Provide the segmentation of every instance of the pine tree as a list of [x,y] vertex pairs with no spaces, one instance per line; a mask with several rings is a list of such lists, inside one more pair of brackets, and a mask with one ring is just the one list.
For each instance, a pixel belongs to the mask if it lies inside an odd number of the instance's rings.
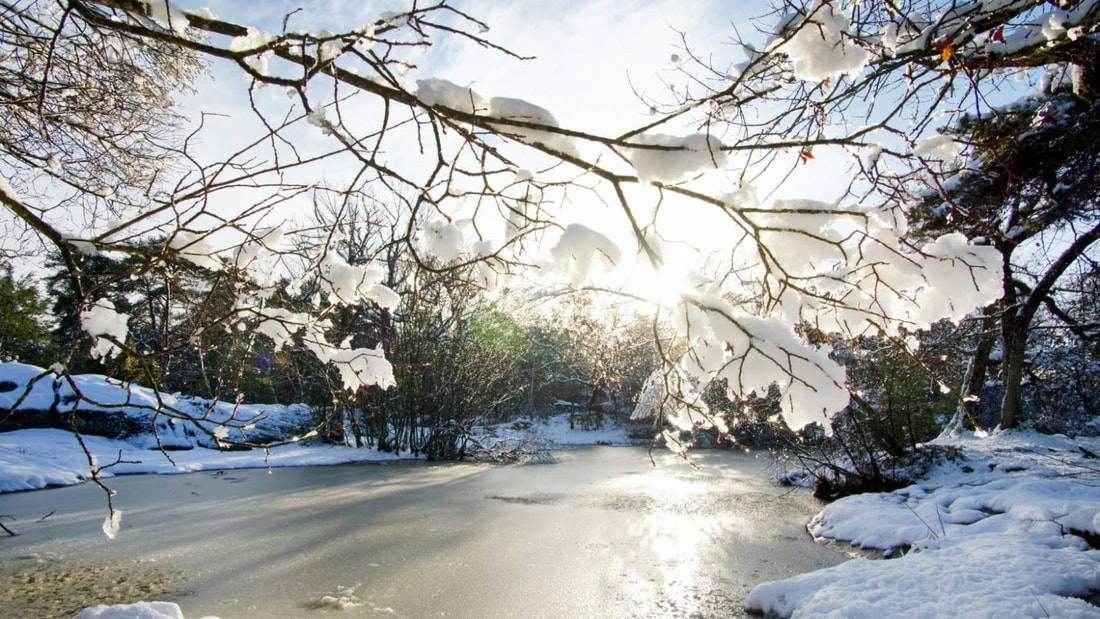
[[939,183],[916,210],[915,227],[929,236],[953,229],[987,240],[1002,256],[1004,296],[994,313],[1000,325],[1004,386],[1000,426],[1016,427],[1022,414],[1022,390],[1029,333],[1043,309],[1073,333],[1084,334],[1082,321],[1062,306],[1066,300],[1058,294],[1059,283],[1076,273],[1075,267],[1092,254],[1100,237],[1100,104],[1085,99],[1080,88],[1082,77],[1074,84],[1067,84],[981,117],[965,117],[952,132],[957,139],[972,144],[976,156],[971,166],[950,183]]

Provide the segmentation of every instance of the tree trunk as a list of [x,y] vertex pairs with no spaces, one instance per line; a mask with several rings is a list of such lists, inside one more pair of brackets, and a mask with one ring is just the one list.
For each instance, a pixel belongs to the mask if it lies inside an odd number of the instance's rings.
[[1010,308],[1002,318],[1003,380],[1004,392],[1001,407],[1001,415],[1000,428],[1005,429],[1017,427],[1022,410],[1022,386],[1023,370],[1026,353],[1027,331],[1028,323],[1017,315],[1017,308]]
[[980,327],[976,348],[969,361],[960,387],[959,404],[952,419],[944,428],[941,437],[958,436],[964,428],[967,419],[974,421],[975,403],[988,375],[989,359],[996,340],[993,320],[997,312],[997,305],[986,308]]

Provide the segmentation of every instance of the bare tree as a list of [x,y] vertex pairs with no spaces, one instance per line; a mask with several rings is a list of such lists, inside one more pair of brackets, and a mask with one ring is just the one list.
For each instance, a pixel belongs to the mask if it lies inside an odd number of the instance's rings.
[[[842,368],[793,329],[803,320],[824,331],[855,335],[878,331],[894,336],[945,317],[958,319],[1000,296],[1001,263],[997,251],[952,232],[917,241],[907,236],[905,206],[913,200],[913,181],[930,171],[945,180],[968,145],[934,133],[966,110],[981,114],[1007,78],[993,70],[1071,62],[1089,46],[1098,11],[1088,2],[1057,7],[1035,0],[983,4],[930,1],[853,4],[819,0],[781,5],[757,45],[741,39],[745,62],[716,68],[685,45],[687,84],[667,106],[654,101],[654,121],[619,136],[562,128],[551,112],[527,101],[483,95],[438,77],[407,84],[401,77],[411,51],[429,47],[437,37],[458,37],[519,60],[486,37],[484,23],[446,3],[415,4],[404,13],[337,33],[265,32],[255,27],[139,0],[70,0],[51,16],[45,1],[5,7],[35,37],[62,41],[89,32],[106,41],[115,36],[160,53],[228,61],[248,77],[253,120],[263,130],[208,161],[195,145],[206,124],[164,149],[163,192],[145,191],[118,222],[78,234],[66,225],[60,205],[15,185],[0,192],[8,211],[48,242],[66,249],[133,250],[137,240],[156,231],[170,238],[150,264],[170,253],[213,269],[245,267],[252,285],[225,321],[246,322],[278,343],[299,336],[321,360],[336,365],[348,389],[391,381],[381,350],[341,347],[326,340],[326,309],[309,314],[279,307],[270,291],[272,274],[291,271],[280,238],[300,232],[279,213],[322,190],[345,197],[393,194],[407,229],[400,239],[425,269],[446,271],[473,264],[486,283],[494,272],[537,264],[583,282],[600,263],[623,261],[623,251],[602,231],[555,220],[548,205],[568,192],[582,192],[620,212],[640,254],[658,270],[668,261],[667,219],[684,206],[710,213],[730,259],[720,276],[699,279],[658,316],[675,326],[688,352],[668,356],[676,416],[710,422],[698,396],[707,384],[723,378],[736,395],[778,387],[784,416],[793,426],[822,421],[849,402]],[[770,200],[763,173],[780,165],[792,170],[822,160],[831,149],[855,150],[858,175],[840,200]],[[298,260],[313,269],[334,306],[367,300],[389,304],[391,296],[379,264],[352,264],[334,252],[306,253]],[[542,236],[556,242],[544,260],[527,250]],[[26,178],[48,158],[10,163]],[[114,204],[90,187],[79,195],[100,208]],[[350,169],[349,181],[322,181],[325,169]],[[25,97],[15,103],[34,121],[37,104]],[[275,88],[291,95],[278,105],[265,95]],[[389,153],[412,144],[410,163]],[[519,161],[538,161],[538,169],[526,170]]]
[[[1052,305],[1056,281],[1095,244],[1093,151],[1089,104],[1096,91],[1099,47],[1094,36],[1100,11],[1090,2],[1025,0],[997,3],[940,1],[851,3],[784,1],[758,23],[758,34],[734,37],[745,53],[743,63],[718,66],[685,44],[687,84],[671,102],[651,104],[664,112],[651,127],[694,112],[703,128],[722,137],[725,149],[744,163],[742,178],[749,183],[779,166],[791,174],[831,153],[848,153],[855,171],[844,199],[889,220],[905,246],[927,256],[954,230],[980,239],[988,276],[1003,272],[1000,319],[1006,368],[1002,427],[1015,426],[1021,409],[1019,391],[1028,323],[1040,307]],[[851,227],[837,246],[861,255],[861,269],[879,282],[865,289],[873,299],[867,321],[851,320],[852,290],[835,290],[822,299],[819,280],[805,280],[785,267],[774,243],[761,242],[779,226],[790,226],[790,218],[749,224],[763,264],[773,264],[763,281],[767,300],[781,306],[792,289],[804,297],[796,316],[816,318],[817,311],[806,312],[805,298],[843,309],[840,332],[858,336],[869,328],[897,336],[892,326],[925,327],[931,306],[945,306],[945,315],[957,319],[968,309],[994,300],[994,293],[973,304],[937,296],[933,281],[911,290],[915,311],[889,305],[894,293],[875,255],[884,235],[869,228]],[[1033,101],[1004,112],[1004,104],[1052,83],[1064,92],[1046,105]],[[906,235],[906,221],[913,209],[937,208],[937,225]],[[983,186],[986,207],[966,202],[975,184]],[[1022,246],[1032,237],[1047,248],[1034,256]],[[990,266],[992,247],[998,251],[1000,267]],[[807,235],[806,244],[829,240]]]

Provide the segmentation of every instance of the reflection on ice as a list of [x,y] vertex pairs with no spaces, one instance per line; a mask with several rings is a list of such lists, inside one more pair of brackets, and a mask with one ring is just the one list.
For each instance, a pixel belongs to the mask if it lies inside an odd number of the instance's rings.
[[[654,468],[643,449],[603,447],[570,451],[556,465],[503,467],[410,463],[234,473],[237,484],[212,475],[126,477],[112,481],[128,520],[119,538],[109,543],[96,533],[103,517],[100,494],[90,486],[0,496],[0,513],[12,514],[24,527],[0,549],[0,573],[29,551],[58,552],[69,569],[143,559],[186,578],[179,586],[188,594],[172,596],[188,617],[210,615],[240,619],[300,617],[319,605],[351,617],[383,613],[403,616],[736,617],[752,585],[839,562],[842,557],[812,544],[802,528],[818,506],[804,493],[786,494],[763,478],[758,461],[729,451],[702,454],[700,470],[663,453]],[[97,603],[83,597],[77,609]],[[35,520],[52,511],[57,513],[43,523]]]

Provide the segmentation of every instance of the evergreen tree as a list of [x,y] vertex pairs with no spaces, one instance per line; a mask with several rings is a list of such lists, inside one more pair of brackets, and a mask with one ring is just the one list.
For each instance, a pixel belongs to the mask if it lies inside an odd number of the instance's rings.
[[4,264],[0,266],[0,360],[15,360],[42,365],[48,364],[53,345],[49,332],[48,321],[48,304],[33,283],[24,278],[17,278],[12,272],[10,265]]
[[[929,236],[957,229],[993,245],[1002,257],[1004,296],[992,314],[999,323],[1004,392],[1001,404],[1000,426],[1015,427],[1021,418],[1023,403],[1022,390],[1029,337],[1040,313],[1044,311],[1068,330],[1081,336],[1095,337],[1095,329],[1086,329],[1090,319],[1063,308],[1067,298],[1059,293],[1060,287],[1073,277],[1082,261],[1094,260],[1096,244],[1100,237],[1100,104],[1081,97],[1080,80],[1092,79],[1091,71],[1088,78],[1079,76],[1076,84],[1066,84],[982,117],[965,117],[953,131],[956,138],[971,143],[975,153],[974,162],[950,184],[939,184],[916,209],[915,228]],[[978,385],[985,372],[984,360],[979,360],[975,381]]]

